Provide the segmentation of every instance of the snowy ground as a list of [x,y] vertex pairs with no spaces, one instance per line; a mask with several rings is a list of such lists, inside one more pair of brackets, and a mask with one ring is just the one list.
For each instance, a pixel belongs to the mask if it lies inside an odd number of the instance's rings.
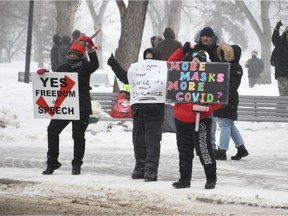
[[[193,167],[193,176],[191,188],[178,190],[171,187],[172,182],[178,179],[178,158],[175,138],[175,134],[167,133],[163,134],[158,181],[146,183],[141,180],[132,180],[130,176],[134,162],[131,138],[131,132],[125,131],[125,127],[115,125],[108,122],[100,122],[94,125],[90,125],[86,134],[87,145],[85,159],[81,176],[71,176],[72,146],[71,127],[66,128],[61,136],[60,145],[60,160],[62,167],[49,177],[41,174],[45,166],[47,146],[46,131],[49,120],[45,119],[34,119],[32,107],[32,84],[17,83],[17,71],[23,71],[24,62],[13,62],[13,64],[0,64],[0,170],[0,214],[125,214],[194,215],[288,215],[288,188],[287,184],[288,176],[287,123],[270,123],[236,122],[243,136],[250,155],[239,161],[221,161],[217,162],[218,172],[218,181],[215,190],[204,190],[205,179],[202,166],[196,156]],[[276,84],[256,86],[253,90],[248,87],[247,79],[244,75],[239,94],[278,95]],[[231,142],[228,157],[235,154],[236,150]],[[107,91],[111,90],[104,87],[100,87],[94,91]],[[131,130],[131,124],[127,123],[127,127]],[[31,69],[35,69],[34,63]]]

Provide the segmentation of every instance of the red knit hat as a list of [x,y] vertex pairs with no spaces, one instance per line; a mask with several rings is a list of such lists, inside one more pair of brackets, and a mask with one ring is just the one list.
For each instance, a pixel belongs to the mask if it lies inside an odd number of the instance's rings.
[[68,54],[72,52],[73,52],[81,56],[83,56],[86,50],[86,45],[85,41],[81,40],[76,40],[78,41],[74,41],[70,47]]

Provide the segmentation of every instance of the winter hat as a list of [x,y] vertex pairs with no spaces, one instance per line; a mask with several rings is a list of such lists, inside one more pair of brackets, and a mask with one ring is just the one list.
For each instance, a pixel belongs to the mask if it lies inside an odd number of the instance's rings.
[[68,56],[70,53],[74,53],[78,55],[80,56],[78,57],[83,57],[85,53],[86,49],[86,44],[85,42],[81,40],[76,40],[78,41],[74,41],[70,47],[69,51],[68,52]]
[[201,38],[203,36],[211,36],[209,37],[215,36],[215,34],[212,28],[210,27],[205,27],[201,30],[200,34]]
[[175,34],[173,30],[171,29],[173,28],[168,27],[166,28],[165,29],[163,33],[164,38],[166,39],[170,38],[168,39],[175,39]]
[[209,55],[206,51],[202,50],[199,51],[192,54],[192,59],[194,58],[198,58],[200,62],[211,62]]
[[160,60],[161,58],[160,51],[159,49],[155,47],[150,47],[152,48],[148,48],[144,51],[143,55],[143,59],[146,59],[146,55],[147,53],[151,53],[153,54],[153,58],[152,59],[156,60]]
[[53,37],[53,41],[56,45],[60,45],[61,43],[61,37],[59,35],[55,34]]

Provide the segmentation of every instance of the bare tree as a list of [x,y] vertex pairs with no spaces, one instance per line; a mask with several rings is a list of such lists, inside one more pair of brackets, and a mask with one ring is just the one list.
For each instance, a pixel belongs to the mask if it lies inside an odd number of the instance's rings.
[[[121,33],[119,41],[118,47],[115,53],[115,57],[119,62],[126,71],[132,63],[137,61],[138,59],[140,49],[143,33],[148,4],[148,0],[138,1],[129,0],[126,8],[125,2],[121,0],[122,1],[116,1],[118,8],[120,12],[121,26]],[[113,91],[117,91],[117,86],[114,80],[114,87]]]
[[66,35],[70,36],[73,30],[73,28],[76,12],[79,5],[79,1],[81,0],[76,0],[62,1],[56,0],[55,2],[57,13],[57,18],[56,16],[57,24],[56,33],[57,33],[61,35]]
[[[88,7],[93,20],[94,26],[94,30],[97,31],[97,30],[102,30],[102,25],[101,23],[104,17],[104,14],[106,9],[109,2],[110,1],[102,1],[98,2],[90,1],[86,1]],[[102,48],[101,50],[103,40],[102,33],[101,31],[100,31],[96,38],[94,40],[95,44],[100,48],[97,53],[98,53],[98,56],[100,64],[100,68],[103,68],[103,61]],[[97,9],[98,13],[96,11]],[[96,3],[96,7],[95,5]]]
[[[238,0],[240,1],[236,1],[236,3],[240,8],[241,11],[245,14],[251,25],[258,37],[260,41],[261,47],[261,57],[264,62],[265,67],[264,70],[261,80],[263,84],[271,84],[271,69],[270,65],[271,47],[271,26],[269,16],[269,10],[271,3],[271,1],[259,1],[261,14],[260,17],[259,22],[256,20],[258,20],[254,15],[253,11],[251,11],[243,0]],[[257,3],[259,2],[254,2]]]

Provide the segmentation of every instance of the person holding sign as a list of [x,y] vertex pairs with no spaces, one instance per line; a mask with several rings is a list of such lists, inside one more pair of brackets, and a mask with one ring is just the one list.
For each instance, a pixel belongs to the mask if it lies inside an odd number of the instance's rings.
[[[174,113],[175,113],[176,136],[179,155],[179,165],[180,179],[172,184],[173,187],[178,188],[186,188],[190,187],[190,184],[192,172],[192,166],[194,155],[194,148],[196,151],[204,168],[206,179],[205,189],[211,189],[215,188],[217,179],[216,170],[216,163],[212,149],[211,140],[211,135],[212,115],[213,111],[221,107],[221,104],[207,104],[185,103],[175,103]],[[194,48],[193,44],[187,48],[187,42],[181,49],[179,49],[167,60],[170,62],[181,61],[186,55],[188,48],[191,52]],[[205,51],[201,50],[192,54],[192,62],[197,63],[210,61],[209,56]],[[197,131],[196,127],[199,127]],[[201,113],[200,116],[197,114]],[[199,123],[198,121],[199,116]]]
[[[47,167],[43,174],[48,175],[52,174],[57,169],[61,167],[61,163],[58,161],[59,151],[59,136],[63,129],[72,121],[72,135],[74,142],[74,157],[72,161],[72,175],[79,175],[81,171],[82,160],[84,156],[85,148],[85,132],[88,125],[89,115],[92,114],[90,95],[90,76],[99,66],[98,58],[95,50],[93,41],[88,37],[83,35],[74,41],[70,48],[66,57],[68,62],[60,66],[57,71],[60,72],[77,72],[78,74],[79,95],[80,111],[80,120],[64,120],[52,119],[48,127],[48,142],[47,163]],[[44,72],[49,72],[45,69],[41,69],[36,72],[40,75]],[[87,49],[89,55],[90,61],[87,60],[84,55]]]
[[[133,124],[133,128],[132,137],[133,141],[135,162],[135,166],[134,170],[132,174],[132,179],[143,179],[147,182],[153,181],[157,181],[158,170],[160,154],[160,143],[162,139],[162,126],[164,118],[164,103],[136,103],[132,104]],[[115,74],[118,79],[125,84],[129,84],[128,79],[127,73],[116,60],[112,54],[107,63],[111,66],[111,67]],[[144,60],[147,59],[160,60],[160,53],[159,49],[155,48],[149,48],[144,51]],[[131,91],[134,86],[130,85]]]
[[237,119],[237,111],[238,107],[239,99],[238,89],[240,85],[243,72],[242,66],[239,63],[241,55],[241,49],[239,46],[235,45],[230,46],[229,44],[220,44],[217,50],[218,55],[220,60],[224,62],[231,62],[230,78],[229,89],[229,93],[228,104],[223,106],[219,109],[214,112],[214,117],[217,117],[217,120],[220,127],[220,139],[218,149],[215,156],[216,160],[227,160],[226,150],[228,150],[230,138],[231,137],[234,142],[237,149],[237,154],[231,157],[232,160],[239,160],[243,157],[245,157],[249,154],[244,145],[243,139],[239,131],[233,122]]

